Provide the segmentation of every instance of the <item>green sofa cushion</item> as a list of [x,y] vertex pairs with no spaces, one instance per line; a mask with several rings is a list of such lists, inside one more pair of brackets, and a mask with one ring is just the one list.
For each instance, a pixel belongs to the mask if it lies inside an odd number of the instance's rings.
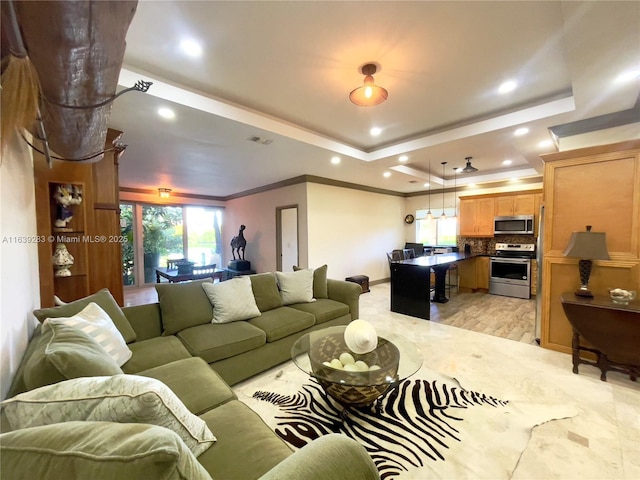
[[258,348],[266,343],[266,333],[245,321],[222,324],[211,324],[195,326],[182,331],[177,334],[178,338],[182,341],[192,355],[200,357],[210,363]]
[[213,307],[202,287],[202,283],[212,282],[211,278],[202,280],[184,283],[155,284],[161,309],[163,328],[163,335],[170,335],[191,327],[211,322],[213,318]]
[[83,331],[63,324],[54,324],[47,321],[42,328],[42,334],[33,340],[37,342],[24,368],[24,380],[26,388],[30,390],[69,379],[83,377],[113,375],[124,373],[118,365],[96,341]]
[[312,314],[315,318],[317,324],[321,324],[333,319],[349,314],[349,307],[343,303],[328,299],[319,299],[314,302],[289,305],[289,307]]
[[285,306],[264,313],[258,317],[247,322],[265,332],[267,342],[273,342],[303,330],[315,324],[315,318],[312,314]]
[[178,360],[191,358],[192,356],[181,341],[177,337],[173,336],[156,337],[141,341],[139,341],[129,344],[129,347],[133,353],[132,358],[122,366],[123,373],[135,374],[141,371],[169,363]]
[[271,272],[269,273],[256,274],[250,276],[254,297],[259,310],[265,312],[282,306],[282,300],[278,288],[275,274]]
[[191,413],[199,415],[228,401],[236,398],[235,394],[211,367],[202,359],[202,358],[193,357],[176,361],[150,369],[139,372],[139,375],[153,378],[159,380],[169,387],[180,399]]
[[93,302],[102,308],[107,313],[128,344],[136,340],[136,334],[122,310],[106,287],[96,293],[58,307],[46,308],[35,310],[33,313],[41,323],[48,318],[66,317],[70,317],[79,313],[88,305]]
[[259,416],[244,404],[236,399],[210,411],[201,416],[210,428],[215,429],[218,442],[198,457],[198,461],[210,472],[214,472],[217,479],[257,479],[287,457],[292,454],[292,450],[263,422]]
[[[328,267],[326,264],[322,266],[314,269],[313,278],[313,297],[317,299],[321,299],[328,298],[327,277],[327,273]],[[294,265],[293,270],[295,271],[302,270],[300,267]]]
[[2,459],[0,466],[0,477],[4,479],[23,479],[56,480],[67,478],[98,480],[106,479],[211,480],[210,476],[189,450],[177,434],[165,428],[153,425],[103,422],[73,421],[20,430],[0,435],[0,452]]

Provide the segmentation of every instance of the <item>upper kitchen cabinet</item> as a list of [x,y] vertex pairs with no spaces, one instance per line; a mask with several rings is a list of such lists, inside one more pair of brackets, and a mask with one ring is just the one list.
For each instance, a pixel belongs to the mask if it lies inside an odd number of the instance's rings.
[[536,213],[535,210],[535,194],[519,194],[517,195],[500,196],[495,198],[495,216],[531,215]]
[[466,197],[460,199],[460,235],[467,237],[493,237],[493,225],[495,206],[494,197],[480,196],[474,197]]

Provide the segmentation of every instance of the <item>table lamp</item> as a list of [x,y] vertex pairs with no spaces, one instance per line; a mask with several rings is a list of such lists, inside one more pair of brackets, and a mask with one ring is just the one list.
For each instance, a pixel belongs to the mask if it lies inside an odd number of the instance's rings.
[[564,255],[570,257],[579,258],[579,268],[581,284],[580,288],[575,293],[576,296],[587,297],[594,297],[588,288],[588,284],[592,267],[592,260],[606,260],[610,259],[606,246],[606,233],[602,232],[591,232],[591,226],[586,226],[586,231],[578,232],[573,232],[568,245],[564,251]]

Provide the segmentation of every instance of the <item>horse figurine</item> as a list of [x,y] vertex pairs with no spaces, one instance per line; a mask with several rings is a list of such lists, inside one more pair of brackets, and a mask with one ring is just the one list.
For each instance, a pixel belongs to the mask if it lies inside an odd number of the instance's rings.
[[[232,254],[234,261],[236,258],[236,252],[238,255],[238,260],[244,260],[244,255],[246,244],[247,243],[242,231],[246,229],[245,225],[241,225],[239,231],[238,235],[232,238],[231,243],[232,250]],[[239,252],[242,251],[242,254]]]

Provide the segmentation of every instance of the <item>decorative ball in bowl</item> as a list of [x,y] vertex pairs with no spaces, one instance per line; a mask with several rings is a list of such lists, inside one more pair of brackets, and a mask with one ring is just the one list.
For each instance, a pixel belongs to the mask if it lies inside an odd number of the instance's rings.
[[617,304],[622,304],[626,305],[636,297],[636,291],[617,288],[609,290],[610,296],[613,302]]
[[394,344],[379,336],[377,347],[369,353],[359,354],[352,351],[348,348],[341,333],[327,335],[312,343],[309,353],[311,367],[315,377],[330,396],[344,406],[364,406],[369,405],[386,392],[392,384],[398,380],[399,350]]

